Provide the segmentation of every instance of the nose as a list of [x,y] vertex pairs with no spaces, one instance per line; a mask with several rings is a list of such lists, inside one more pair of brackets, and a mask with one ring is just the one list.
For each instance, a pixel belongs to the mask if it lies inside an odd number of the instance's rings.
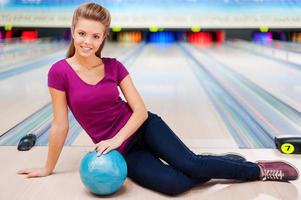
[[84,40],[85,45],[86,44],[90,44],[91,42],[91,38],[89,37],[85,37]]

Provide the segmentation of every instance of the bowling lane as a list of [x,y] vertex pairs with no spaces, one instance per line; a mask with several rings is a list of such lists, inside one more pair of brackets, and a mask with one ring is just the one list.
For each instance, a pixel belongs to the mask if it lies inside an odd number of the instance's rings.
[[[47,73],[49,68],[52,63],[45,61],[42,65],[35,69],[22,73],[18,73],[14,75],[0,81],[0,92],[1,96],[0,109],[1,110],[0,117],[1,124],[0,129],[0,133],[1,135],[13,127],[38,110],[42,107],[50,102],[50,97],[48,92],[47,83]],[[104,50],[104,56],[109,54],[109,55],[117,57],[123,57],[129,53],[137,44],[110,44],[109,42]],[[63,58],[66,52],[65,51],[61,53],[61,58]]]
[[254,55],[235,48],[230,48],[226,46],[217,46],[214,48],[206,50],[213,58],[225,64],[232,69],[236,71],[276,97],[288,104],[300,112],[301,110],[301,71],[295,68],[283,63],[273,59],[269,59]]
[[34,42],[21,42],[10,44],[11,43],[6,44],[8,48],[1,48],[0,51],[0,71],[3,71],[8,69],[12,67],[12,66],[23,65],[26,63],[29,63],[33,61],[31,60],[37,60],[37,58],[39,58],[43,59],[43,57],[47,57],[49,55],[59,51],[66,48],[67,44],[64,42],[58,42],[56,41],[52,42],[48,40],[38,40]]
[[251,54],[260,55],[258,56],[264,57],[273,58],[277,60],[289,63],[293,66],[300,69],[301,61],[301,49],[300,44],[289,42],[284,42],[272,41],[267,44],[257,44],[242,40],[236,40],[233,42],[226,42],[225,44],[228,46],[246,51]]
[[191,148],[212,147],[220,148],[231,147],[237,147],[237,145],[229,133],[223,121],[220,117],[198,80],[191,68],[190,58],[185,55],[176,43],[172,44],[148,44],[136,59],[131,66],[126,66],[129,68],[136,86],[140,92],[149,110],[160,115],[165,120],[181,139]]
[[[274,147],[273,143],[273,139],[275,136],[286,135],[291,135],[300,136],[301,125],[300,127],[301,119],[300,112],[293,107],[287,104],[287,102],[278,99],[267,91],[262,90],[262,87],[257,85],[256,82],[252,81],[246,76],[239,73],[223,60],[224,61],[219,60],[220,56],[213,57],[211,51],[217,53],[217,49],[206,49],[194,48],[192,49],[198,53],[194,54],[201,60],[202,64],[207,66],[207,70],[211,71],[223,86],[235,99],[242,107],[242,110],[246,110],[249,116],[248,123],[246,124],[251,124],[252,121],[256,121],[256,126],[257,128],[250,132],[249,137],[254,139],[255,144],[263,144],[263,147]],[[236,55],[241,58],[240,63],[248,63],[253,61],[247,60],[242,61],[242,56]],[[257,71],[257,73],[270,73],[263,70],[262,71]],[[290,77],[282,77],[289,81]],[[265,137],[267,142],[263,142]],[[231,59],[230,55],[226,58]],[[269,75],[263,74],[264,77]],[[261,67],[264,69],[264,66]]]

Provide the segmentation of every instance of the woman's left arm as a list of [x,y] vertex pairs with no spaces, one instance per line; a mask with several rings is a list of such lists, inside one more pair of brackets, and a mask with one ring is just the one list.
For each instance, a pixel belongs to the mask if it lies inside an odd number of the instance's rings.
[[147,118],[148,116],[147,110],[143,101],[139,93],[135,87],[130,75],[127,75],[120,83],[120,88],[126,100],[133,112],[131,116],[123,128],[121,128],[119,132],[112,138],[107,140],[104,140],[97,144],[95,148],[93,148],[98,150],[98,154],[106,153],[113,149],[117,148],[128,138],[133,134],[134,134]]

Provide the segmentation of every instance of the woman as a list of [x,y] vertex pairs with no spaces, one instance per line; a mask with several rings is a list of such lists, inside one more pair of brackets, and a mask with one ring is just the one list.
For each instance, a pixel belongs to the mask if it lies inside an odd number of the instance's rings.
[[[29,177],[41,177],[50,175],[53,171],[62,149],[68,132],[68,124],[67,105],[77,120],[94,142],[99,155],[104,154],[113,149],[120,151],[125,157],[128,167],[128,176],[134,181],[140,185],[165,194],[174,195],[182,193],[196,185],[207,181],[213,178],[222,179],[232,179],[248,181],[257,180],[275,180],[283,181],[294,180],[298,178],[298,170],[291,165],[282,161],[252,163],[237,155],[216,156],[212,155],[197,155],[187,148],[159,116],[147,111],[142,99],[136,89],[126,68],[117,59],[100,57],[102,50],[109,32],[110,22],[110,14],[106,9],[95,3],[80,5],[74,12],[72,23],[72,38],[66,59],[61,60],[53,64],[48,74],[48,84],[53,106],[53,120],[50,132],[50,139],[47,163],[43,168],[20,170],[19,174],[25,174]],[[119,96],[118,88],[119,86],[127,102],[123,101]],[[164,160],[168,165],[163,163],[160,159]]]

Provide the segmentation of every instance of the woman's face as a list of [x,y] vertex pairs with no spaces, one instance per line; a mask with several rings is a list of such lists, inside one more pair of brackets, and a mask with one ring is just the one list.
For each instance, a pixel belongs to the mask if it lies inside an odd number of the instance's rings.
[[85,57],[95,56],[95,54],[104,40],[105,26],[100,22],[83,18],[79,18],[74,30],[72,34],[74,41],[75,51],[77,55]]

